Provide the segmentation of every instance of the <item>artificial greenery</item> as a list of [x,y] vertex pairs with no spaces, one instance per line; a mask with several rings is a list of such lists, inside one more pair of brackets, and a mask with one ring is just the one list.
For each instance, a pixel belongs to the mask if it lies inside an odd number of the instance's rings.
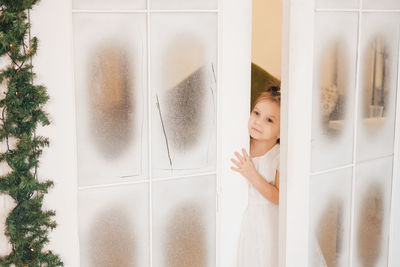
[[13,199],[15,203],[6,220],[6,228],[5,233],[12,247],[11,253],[4,257],[0,258],[0,266],[26,266],[30,267],[43,266],[64,266],[58,255],[44,249],[44,245],[49,242],[48,233],[57,226],[53,218],[55,211],[43,211],[43,199],[49,188],[53,185],[51,181],[40,182],[36,174],[43,147],[50,145],[48,139],[35,134],[37,127],[49,125],[49,118],[42,108],[49,99],[45,87],[34,84],[34,74],[31,59],[36,54],[38,41],[36,37],[30,38],[29,10],[40,0],[0,0],[0,56],[2,61],[6,61],[10,64],[0,71],[0,82],[4,85],[6,90],[0,97],[0,142],[6,145],[6,149],[2,150],[0,156],[0,163],[8,167],[10,171],[6,174],[0,177],[0,194],[7,194]]

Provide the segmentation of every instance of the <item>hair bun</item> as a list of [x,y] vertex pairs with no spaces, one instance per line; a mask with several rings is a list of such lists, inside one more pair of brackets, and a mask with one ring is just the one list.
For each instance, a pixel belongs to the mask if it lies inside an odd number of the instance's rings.
[[277,86],[272,86],[266,91],[274,92],[272,93],[276,93],[280,92],[280,88]]

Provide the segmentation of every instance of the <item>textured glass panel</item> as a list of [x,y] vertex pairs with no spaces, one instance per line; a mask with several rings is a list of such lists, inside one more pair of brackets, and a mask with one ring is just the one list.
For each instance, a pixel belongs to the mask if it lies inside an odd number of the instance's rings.
[[377,14],[375,13],[367,13],[363,15],[361,47],[360,56],[360,82],[359,111],[357,145],[357,161],[359,161],[388,155],[393,153],[395,110],[396,91],[397,87],[399,30],[400,16],[394,13]]
[[74,14],[73,20],[74,24],[76,103],[77,137],[79,185],[96,184],[119,181],[139,175],[141,171],[141,151],[146,139],[143,130],[143,121],[146,98],[145,71],[146,67],[145,36],[146,15],[136,14]]
[[124,9],[146,9],[146,0],[72,0],[73,9],[109,9],[113,10]]
[[143,184],[127,185],[114,187],[85,190],[79,192],[79,230],[81,266],[90,267],[124,267],[149,266],[149,226],[148,183]]
[[153,9],[217,9],[217,0],[165,0],[151,0],[150,2],[152,10]]
[[162,267],[190,266],[193,267],[210,267],[215,266],[216,233],[215,216],[215,201],[216,197],[215,180],[215,176],[188,178],[153,183],[153,266]]
[[178,174],[215,169],[216,147],[216,79],[217,27],[216,14],[151,14],[151,69],[152,77],[151,81],[152,93],[152,163],[154,176]]
[[376,266],[387,266],[390,213],[391,186],[392,180],[392,156],[387,158],[365,162],[357,165],[356,170],[355,197],[353,243],[353,267]]
[[356,13],[324,13],[316,14],[314,73],[313,100],[312,137],[312,156],[311,161],[312,171],[315,171],[351,163],[353,152],[354,105],[356,66],[357,32],[358,18]]
[[309,254],[311,267],[334,266],[348,267],[350,227],[351,201],[352,167],[345,169],[311,177],[310,184],[310,218],[310,227]]
[[316,7],[319,8],[334,8],[338,9],[353,8],[358,8],[359,6],[359,0],[316,0]]
[[399,9],[400,7],[400,1],[398,0],[363,0],[363,8],[370,9]]

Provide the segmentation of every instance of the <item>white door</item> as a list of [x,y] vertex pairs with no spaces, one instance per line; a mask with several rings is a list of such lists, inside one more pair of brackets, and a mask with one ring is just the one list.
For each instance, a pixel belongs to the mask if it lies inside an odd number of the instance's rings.
[[[47,207],[55,209],[58,226],[52,236],[49,247],[61,256],[66,266],[132,265],[137,266],[175,266],[190,261],[202,266],[233,266],[236,244],[232,242],[232,232],[237,235],[240,213],[237,205],[244,205],[245,195],[238,199],[237,192],[243,189],[241,178],[228,184],[224,197],[230,197],[230,202],[219,201],[224,183],[220,181],[228,167],[232,149],[247,142],[247,132],[237,130],[242,121],[246,121],[250,97],[251,1],[187,1],[183,4],[178,1],[71,1],[42,2],[33,12],[32,23],[43,47],[35,61],[38,77],[49,89],[52,101],[48,109],[55,123],[46,135],[50,137],[52,144],[39,172],[55,181],[55,188],[49,193]],[[189,90],[187,95],[192,98],[183,110],[168,110],[177,97],[168,98],[168,90],[175,91],[170,95],[179,97],[180,86],[188,90],[193,83],[198,85],[200,94]],[[186,122],[186,128],[159,113],[174,116],[185,115],[185,111],[190,115]],[[180,135],[184,140],[180,144],[171,129],[186,131],[188,135]],[[229,141],[229,136],[239,137],[241,144]],[[220,60],[227,67],[224,74]],[[229,124],[228,132],[221,130]],[[222,90],[222,76],[226,82]],[[166,136],[170,137],[167,150]]]
[[283,160],[282,173],[285,183],[282,188],[281,213],[281,266],[399,266],[400,259],[397,252],[399,247],[399,168],[399,95],[398,90],[400,23],[400,2],[391,0],[379,1],[347,1],[315,0],[292,1],[284,1],[284,43],[282,80],[283,84],[283,119],[282,154]]
[[74,65],[76,105],[78,181],[78,211],[81,266],[207,266],[216,266],[217,232],[217,124],[219,105],[219,60],[220,12],[218,0],[162,1],[108,1],[72,0],[72,15],[74,39]]

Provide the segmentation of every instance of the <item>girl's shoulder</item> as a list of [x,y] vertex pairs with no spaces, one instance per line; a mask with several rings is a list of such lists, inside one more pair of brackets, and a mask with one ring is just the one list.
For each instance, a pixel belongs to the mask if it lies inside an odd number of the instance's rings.
[[280,144],[278,143],[269,151],[270,153],[268,154],[270,154],[272,158],[276,158],[277,156],[279,159],[280,153]]
[[271,169],[275,174],[275,170],[280,170],[280,146],[281,145],[277,144],[269,151],[268,156],[263,159],[263,165],[268,166],[267,169]]
[[272,147],[269,151],[267,151],[264,155],[253,158],[254,159],[266,160],[270,161],[271,159],[275,159],[277,156],[279,159],[280,151],[280,146],[281,145],[277,144],[276,145]]
[[279,155],[280,153],[280,144],[278,143],[272,148],[275,148],[275,153]]
[[276,170],[280,171],[280,146],[281,145],[277,144],[277,148],[276,152],[274,156],[274,166]]
[[274,147],[274,151],[272,151],[272,153],[271,157],[275,163],[275,164],[279,166],[280,158],[280,144],[276,144]]
[[[257,158],[253,159],[253,161],[256,165],[256,168],[259,173],[264,177],[270,177],[275,176],[275,174],[276,170],[280,171],[280,154],[279,145],[280,144],[276,145],[272,148],[265,154],[264,155]],[[275,181],[270,181],[266,178],[269,182],[273,183]]]

